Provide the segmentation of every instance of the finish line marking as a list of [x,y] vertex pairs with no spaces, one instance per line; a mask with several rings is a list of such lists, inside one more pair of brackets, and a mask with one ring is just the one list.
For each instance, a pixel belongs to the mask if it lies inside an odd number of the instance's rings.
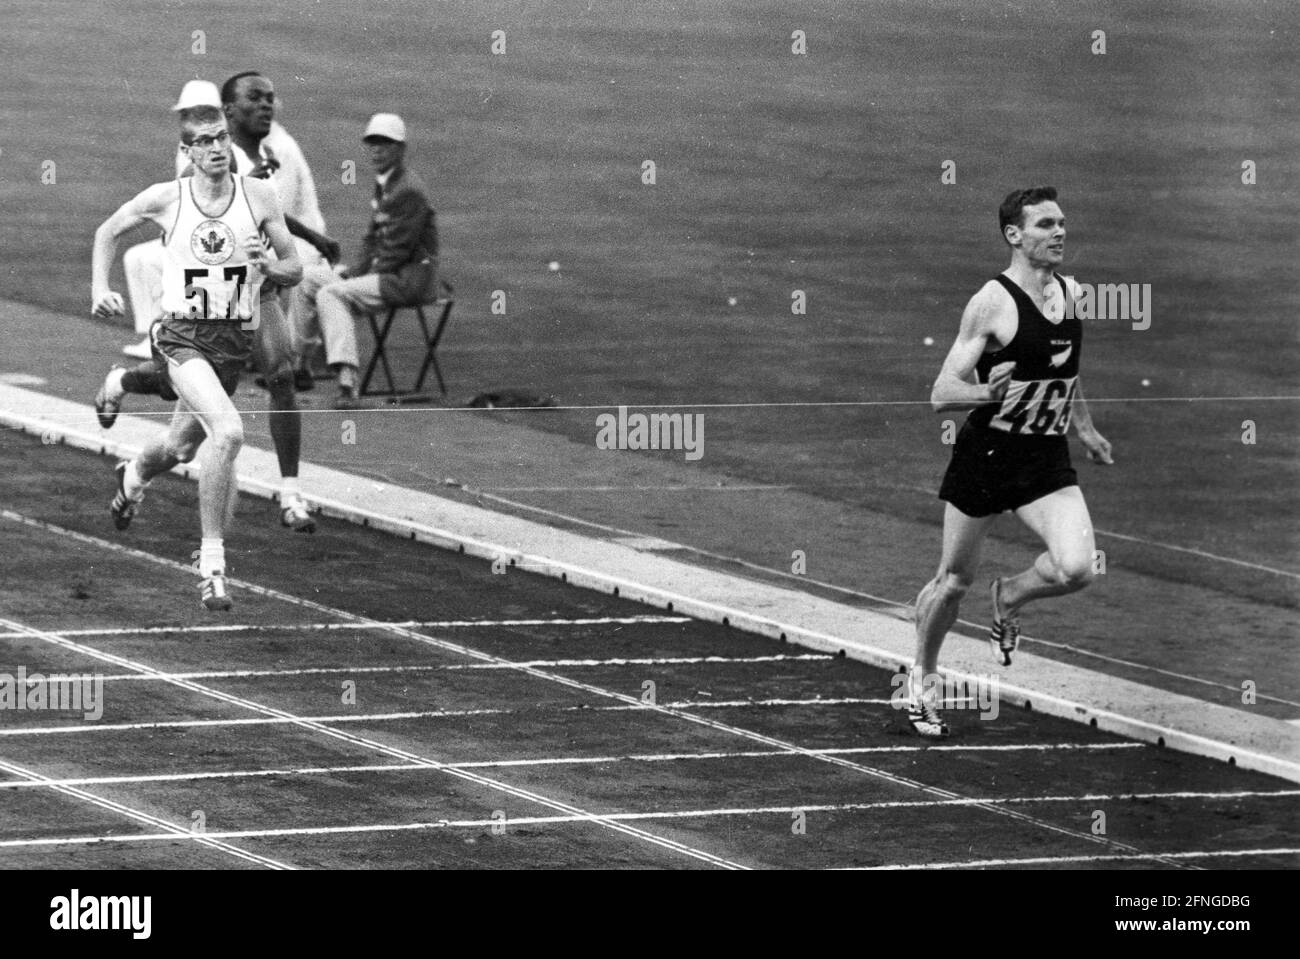
[[935,870],[1020,866],[1047,865],[1075,863],[1182,860],[1206,858],[1295,855],[1300,854],[1300,848],[1271,848],[1265,849],[1204,851],[1103,855],[1074,855],[1055,857],[1038,857],[1019,859],[991,859],[962,862],[895,864],[881,866],[841,867],[841,870],[860,871]]
[[[573,585],[756,634],[850,657],[880,669],[894,670],[909,657],[914,638],[892,609],[854,611],[804,591],[761,584],[577,533],[553,528],[516,516],[397,485],[390,489],[395,498],[381,509],[355,484],[366,476],[308,462],[303,466],[319,494],[309,498],[323,515],[492,562],[508,559],[510,566],[531,569]],[[1037,655],[1027,656],[1019,679],[1002,687],[1003,701],[1111,732],[1300,782],[1300,730],[1286,722]],[[133,456],[158,431],[140,417],[125,415],[113,437],[91,427],[94,412],[86,405],[0,383],[0,423],[99,455]],[[245,448],[237,484],[242,492],[274,501],[278,485],[274,456],[266,450]],[[963,649],[944,673],[968,679],[979,672],[971,650]],[[1090,698],[1083,701],[1054,691],[1081,687]],[[173,471],[192,481],[199,472],[191,464]],[[868,642],[861,633],[863,617],[870,622],[876,639]],[[375,491],[384,491],[394,481],[370,479]],[[433,522],[414,521],[413,515],[427,515]],[[484,522],[497,531],[485,537]]]
[[[729,869],[743,869],[747,867],[672,839],[661,837],[629,825],[591,814],[574,805],[519,787],[498,781],[470,770],[450,768],[439,761],[311,721],[284,711],[184,680],[171,680],[170,684],[197,694],[256,712],[332,738],[395,758],[416,762],[449,774],[459,779],[492,789],[513,797],[559,811],[589,817],[591,822],[616,832],[643,840],[664,849],[681,853],[703,862]],[[16,631],[24,631],[26,636],[120,666],[148,673],[159,672],[150,666],[83,645],[53,633],[26,628],[20,623],[0,617],[0,625]],[[173,568],[188,569],[180,564],[153,556],[154,561]],[[122,551],[145,556],[149,554],[101,541]],[[19,515],[4,509],[5,518]],[[67,535],[78,537],[85,535],[66,531]],[[84,537],[93,543],[96,537]],[[174,840],[178,837],[167,833]]]
[[[1167,798],[1228,799],[1300,795],[1300,790],[1286,790],[1277,792],[1133,794],[1111,796],[1099,795],[898,801],[792,806],[745,807],[616,813],[459,820],[439,820],[408,823],[228,830],[194,835],[187,838],[233,839],[417,831],[464,828],[474,829],[567,824],[606,821],[623,822],[759,816],[789,816],[795,813],[837,813],[887,809],[931,809],[996,803],[1002,805],[1048,802],[1070,803]],[[82,845],[109,842],[152,842],[182,838],[172,833],[127,835],[36,838],[0,841],[0,849],[38,846]],[[1148,860],[1169,858],[1167,854],[1140,854],[1130,855],[1068,856],[1018,860],[987,860],[964,863],[929,864],[928,868],[949,868],[993,865],[1134,859]],[[1176,858],[1199,858],[1207,856],[1262,854],[1255,850],[1178,853]],[[1298,854],[1300,849],[1274,850],[1267,854]],[[916,868],[895,866],[866,868]]]
[[[59,726],[0,728],[0,737],[13,737],[143,730],[313,723],[386,722],[438,718],[454,718],[475,716],[513,714],[531,710],[526,707],[392,712],[388,713],[321,715],[306,717],[288,713],[283,715],[214,719],[169,720],[129,723],[84,722]],[[649,711],[708,708],[864,705],[890,705],[890,699],[846,699],[833,699],[734,701],[686,701],[657,704],[644,703],[590,706],[583,704],[558,707],[557,712],[576,712]],[[185,675],[156,673],[144,678],[175,684],[191,681]],[[941,705],[976,702],[973,698],[945,699]],[[555,708],[541,704],[530,709]],[[831,755],[823,750],[819,755]]]
[[204,845],[243,860],[277,870],[288,870],[297,868],[271,858],[247,851],[211,836],[193,834],[189,830],[158,817],[113,800],[86,792],[69,783],[58,781],[0,758],[0,770],[25,778],[21,785],[51,788],[62,794],[88,803],[102,809],[121,814],[138,823],[166,830],[165,835],[173,840],[188,839],[200,841]]
[[[482,627],[561,626],[660,624],[691,623],[691,617],[644,615],[645,616],[566,619],[466,620],[439,621],[374,621],[360,624],[355,623],[263,624],[206,625],[177,627],[108,628],[96,629],[61,630],[59,634],[66,637],[85,637],[204,633],[270,632],[309,630],[341,630],[403,628],[459,628]],[[22,638],[25,634],[13,632],[0,632],[0,639]]]
[[539,668],[573,667],[578,668],[642,665],[753,664],[776,662],[800,662],[833,660],[834,656],[827,654],[809,654],[791,655],[780,654],[768,656],[742,657],[695,657],[579,659],[517,661],[508,664],[489,663],[355,667],[316,667],[282,670],[243,670],[161,673],[157,675],[127,674],[113,674],[100,677],[104,681],[156,681],[160,679],[224,679],[334,675],[400,673],[511,669],[523,666]]
[[[119,776],[83,777],[59,780],[23,781],[0,781],[0,789],[17,790],[60,786],[117,785],[343,774],[429,771],[431,767],[421,764],[397,763],[272,769],[237,770]],[[470,761],[446,764],[455,768],[506,768],[718,760],[800,758],[795,754],[778,750],[668,754],[634,754],[630,755]],[[829,755],[851,755],[875,753],[966,752],[1004,752],[1101,751],[1151,748],[1142,743],[1125,742],[1109,744],[1071,744],[1065,743],[1031,744],[844,747],[817,749],[812,752]]]
[[[941,798],[959,798],[959,794],[873,766],[858,763],[840,756],[822,755],[781,739],[660,704],[643,704],[638,698],[557,674],[528,667],[517,667],[522,674],[631,706],[655,710],[689,723],[802,755],[815,760],[857,771],[873,778]],[[192,577],[195,571],[187,565],[92,535],[80,533],[0,507],[0,518],[136,558]],[[1111,848],[1139,852],[1131,844],[1045,821],[1005,806],[981,803],[977,808],[1033,826],[1044,831]],[[357,622],[375,622],[368,618],[244,580],[228,577],[229,585],[342,620]],[[509,662],[500,657],[461,644],[403,628],[389,626],[388,631],[428,647],[454,653],[482,662]],[[699,850],[610,821],[604,825],[727,868],[746,868]],[[318,724],[303,724],[319,732],[403,758],[428,762],[446,770],[444,764]],[[562,804],[463,770],[447,769],[454,775],[524,796],[554,809]],[[264,714],[285,716],[289,714],[182,680],[174,680],[176,685],[202,692],[210,697],[239,702]],[[135,664],[60,637],[38,634],[50,641],[145,672],[160,672],[152,667]],[[0,620],[0,625],[19,630],[21,625]]]

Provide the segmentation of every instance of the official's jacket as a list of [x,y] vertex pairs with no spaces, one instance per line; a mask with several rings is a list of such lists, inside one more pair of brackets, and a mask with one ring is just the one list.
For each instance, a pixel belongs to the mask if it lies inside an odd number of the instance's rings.
[[438,243],[435,213],[429,201],[426,187],[418,176],[399,164],[384,185],[376,184],[371,224],[363,243],[362,260],[350,275],[379,274],[381,293],[385,300],[395,305],[424,302],[434,287],[438,256]]

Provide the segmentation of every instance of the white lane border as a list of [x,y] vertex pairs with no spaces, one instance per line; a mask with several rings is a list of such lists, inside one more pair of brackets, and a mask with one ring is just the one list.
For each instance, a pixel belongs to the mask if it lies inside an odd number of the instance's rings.
[[[1300,789],[1276,792],[1217,793],[1213,792],[1179,792],[1143,794],[1027,796],[938,800],[879,801],[793,806],[725,807],[609,813],[598,816],[584,812],[562,815],[339,825],[276,827],[215,831],[201,835],[218,840],[413,832],[448,829],[510,828],[609,822],[632,823],[746,817],[789,817],[793,815],[839,814],[900,809],[928,812],[986,804],[1017,805],[1046,803],[1071,804],[1117,801],[1189,800],[1194,801],[1236,801],[1242,798],[1293,797],[1300,794]],[[894,865],[867,869],[925,868],[930,869],[975,868],[1115,861],[1163,862],[1225,857],[1298,856],[1300,848],[1278,847],[1241,850],[1201,850],[1158,853],[1141,852],[1037,857],[1025,859],[987,859],[964,862]],[[168,832],[160,834],[102,835],[21,838],[0,841],[0,849],[173,841],[179,837]]]
[[54,779],[6,760],[0,759],[0,771],[23,778],[17,783],[26,786],[46,787],[69,797],[126,817],[140,824],[166,830],[163,834],[173,841],[184,839],[195,841],[209,848],[248,862],[278,871],[291,870],[297,868],[279,860],[243,849],[219,838],[193,832],[150,813],[86,791],[78,784]]
[[[0,780],[0,792],[67,786],[122,785],[233,779],[249,779],[373,773],[382,774],[437,771],[424,764],[391,763],[332,766],[315,766],[233,770],[200,770],[178,773],[148,773],[118,776],[76,777],[61,779]],[[695,761],[761,760],[803,758],[786,750],[750,750],[742,751],[549,757],[451,762],[446,764],[449,768],[494,769],[647,763],[677,763]],[[1137,742],[1086,744],[1056,743],[1027,744],[842,747],[812,749],[811,753],[828,755],[913,754],[928,751],[955,753],[1044,753],[1066,751],[1104,753],[1150,748]]]
[[[257,717],[232,720],[236,723],[279,721],[391,758],[417,763],[467,782],[560,812],[671,852],[676,852],[705,863],[727,869],[744,869],[748,867],[678,841],[638,829],[532,790],[503,782],[468,769],[452,767],[443,762],[360,735],[326,725],[320,720],[300,715],[187,680],[169,678],[168,684],[206,698],[257,713]],[[142,673],[160,676],[162,672],[149,665],[74,642],[53,631],[42,630],[0,616],[0,625],[33,639],[84,655],[90,658]],[[218,720],[213,724],[224,724],[232,721]],[[41,840],[46,845],[59,843]],[[249,834],[264,835],[259,830]]]
[[[424,645],[479,661],[511,664],[519,673],[623,704],[623,708],[653,712],[765,745],[776,746],[822,763],[853,769],[875,779],[944,798],[962,798],[958,794],[881,768],[853,761],[842,756],[812,750],[778,738],[656,702],[650,702],[557,673],[517,664],[496,655],[436,636],[390,625],[387,632]],[[196,575],[190,565],[0,508],[1,518],[179,572]],[[1042,820],[1004,805],[976,803],[976,808],[1075,839],[1130,851],[1138,851],[1127,843]],[[376,620],[228,575],[227,580],[231,586],[345,621],[374,624]],[[96,659],[159,675],[163,671],[75,642],[57,634],[41,632],[23,624],[0,618],[1,625],[67,649],[80,651]],[[210,697],[233,702],[244,702],[238,697],[182,679],[167,680],[168,684],[203,691]],[[367,743],[373,748],[389,749],[317,722],[310,727],[336,738]],[[266,716],[292,716],[289,712],[255,704],[250,706]],[[471,778],[464,770],[434,763],[454,776]],[[682,846],[688,853],[700,857],[708,854]],[[721,860],[729,868],[748,868]],[[659,837],[649,836],[650,841],[669,842]],[[551,800],[537,799],[544,804],[556,805]]]
[[[911,660],[912,625],[870,610],[855,609],[792,590],[761,584],[429,494],[366,480],[340,471],[303,463],[301,472],[307,500],[326,515],[497,563],[504,562],[575,585],[820,651],[842,654],[893,672]],[[1300,726],[1023,653],[1014,674],[1020,682],[1000,682],[1001,702],[1082,723],[1106,731],[1300,782]],[[64,444],[106,455],[132,457],[161,427],[143,418],[122,415],[112,433],[96,428],[91,407],[0,382],[0,423],[40,436],[43,442]],[[247,447],[239,454],[239,491],[274,500],[278,489],[278,469],[273,452]],[[955,648],[943,673],[975,683],[980,682],[979,659]],[[379,492],[389,500],[387,512],[366,508]],[[181,464],[176,472],[194,480],[197,464]],[[583,563],[561,558],[565,551],[585,557]],[[415,515],[435,517],[439,525],[416,521]],[[868,632],[871,642],[856,636]]]

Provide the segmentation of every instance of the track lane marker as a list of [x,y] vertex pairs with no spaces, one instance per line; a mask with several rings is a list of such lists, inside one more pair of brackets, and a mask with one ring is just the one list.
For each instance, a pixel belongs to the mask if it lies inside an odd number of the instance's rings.
[[[303,463],[314,488],[323,492],[310,498],[322,514],[480,559],[500,560],[601,593],[610,593],[706,621],[820,650],[830,650],[889,671],[910,658],[913,639],[895,611],[849,609],[805,591],[765,585],[526,520],[507,511],[494,511],[406,487],[389,477],[366,484],[367,471],[347,473],[333,467]],[[1020,683],[1003,685],[1002,701],[1112,732],[1300,782],[1300,732],[1291,723],[1029,653],[1023,659]],[[146,418],[124,415],[114,436],[93,428],[93,411],[86,405],[0,383],[0,423],[102,455],[132,456],[158,431]],[[274,502],[279,487],[274,456],[266,450],[246,447],[240,457],[239,490]],[[942,672],[968,681],[982,672],[983,659],[964,648]],[[369,508],[374,499],[355,489],[358,481],[395,495],[383,510]],[[198,476],[193,464],[181,464],[174,472],[190,480]],[[859,638],[863,619],[875,632],[875,642]],[[1061,689],[1083,689],[1085,697],[1060,695]],[[560,559],[558,551],[572,550],[576,559]],[[487,523],[496,530],[490,537],[480,532]]]
[[1288,856],[1300,855],[1300,848],[1259,848],[1243,850],[1218,850],[1102,855],[1076,855],[1053,857],[1036,857],[1020,859],[993,859],[936,863],[896,864],[881,866],[840,867],[840,871],[940,870],[1076,864],[1106,862],[1128,862],[1179,861],[1233,857]]
[[[365,626],[351,623],[265,624],[200,625],[169,627],[110,628],[60,630],[60,635],[67,637],[133,636],[141,635],[207,633],[272,632],[309,630],[382,629],[392,626],[411,628],[445,628],[547,626],[627,625],[652,624],[679,624],[693,622],[691,617],[644,615],[646,616],[554,619],[474,620],[374,622]],[[0,632],[0,639],[11,639],[23,637],[21,633]]]
[[[984,804],[1087,803],[1110,800],[1195,799],[1219,799],[1230,801],[1242,798],[1300,795],[1300,789],[1271,792],[1142,794],[975,798],[932,801],[926,800],[717,808],[545,816],[426,821],[403,823],[375,823],[354,825],[227,830],[198,834],[219,839],[232,839],[416,831],[456,828],[480,829],[484,828],[559,825],[597,821],[634,822],[760,816],[787,817],[794,813],[829,814],[898,809],[935,810]],[[178,838],[168,833],[118,836],[43,837],[0,841],[0,848],[60,845],[80,845],[104,842],[151,842]],[[1169,858],[1169,854],[1140,853],[1135,854],[1047,857],[1019,860],[988,860],[965,863],[930,864],[923,869],[997,864],[1130,859],[1151,860]],[[1196,858],[1208,855],[1248,855],[1253,851],[1177,853],[1176,858]],[[1276,850],[1272,854],[1300,854],[1300,849]],[[868,868],[914,868],[904,867],[863,867]]]
[[[421,764],[393,763],[313,767],[294,767],[117,776],[82,777],[41,782],[0,780],[0,790],[20,790],[64,784],[70,786],[157,783],[325,775],[429,771],[430,767]],[[797,759],[802,757],[784,750],[756,750],[747,751],[558,757],[450,762],[448,766],[458,768],[501,768],[701,761],[720,761],[740,759]],[[1151,748],[1141,743],[1126,742],[1107,744],[1039,744],[836,747],[812,750],[826,755],[893,754],[928,752],[1041,752],[1069,750],[1100,751]]]
[[535,660],[509,664],[485,663],[460,664],[334,667],[310,667],[280,670],[238,670],[164,673],[159,676],[148,676],[140,674],[112,674],[102,676],[103,681],[155,681],[161,678],[206,679],[285,677],[314,675],[408,673],[513,669],[522,666],[545,668],[582,668],[657,665],[722,665],[827,661],[836,658],[828,654],[779,655],[740,657],[686,657]]
[[202,833],[196,833],[156,816],[104,797],[97,796],[69,783],[61,782],[7,760],[0,759],[0,770],[23,777],[26,784],[51,788],[62,794],[106,810],[120,814],[138,823],[166,830],[164,834],[172,839],[190,839],[239,859],[261,865],[274,870],[291,870],[297,868],[283,862],[242,849],[218,838]]
[[[747,867],[672,839],[655,835],[625,824],[588,813],[576,806],[468,770],[451,768],[436,760],[295,716],[290,713],[185,680],[169,680],[171,684],[194,693],[290,722],[298,727],[393,757],[416,762],[447,773],[457,778],[562,812],[589,817],[594,824],[722,868],[743,869]],[[0,617],[0,625],[48,643],[126,668],[148,673],[159,673],[153,667],[75,642],[53,633],[31,628],[12,620]],[[152,557],[156,562],[192,573],[192,568],[159,557]],[[93,542],[95,537],[84,537]]]
[[[640,699],[560,675],[529,667],[517,667],[518,671],[527,675],[631,706],[659,711],[687,722],[854,770],[892,784],[942,798],[961,798],[959,794],[839,756],[812,753],[807,749],[777,738],[663,705],[642,703]],[[196,573],[190,566],[98,537],[74,531],[6,509],[0,509],[0,517],[115,552],[136,557],[150,563],[192,576]],[[1008,817],[1043,830],[1085,842],[1133,852],[1140,851],[1131,845],[1087,832],[1054,824],[1004,806],[982,804],[975,807],[996,815]],[[376,623],[373,619],[236,578],[227,577],[228,584],[268,598],[273,598],[338,619],[355,622]],[[389,626],[386,631],[426,645],[482,662],[509,663],[506,659],[448,640],[439,639],[406,628]],[[345,734],[318,724],[312,728],[348,739]],[[207,689],[180,679],[178,685],[194,685],[194,689]],[[254,708],[275,713],[267,707],[253,704]],[[464,770],[450,770],[453,774],[470,775]],[[79,647],[94,654],[99,653],[91,647]],[[373,743],[374,748],[390,749],[382,744]],[[151,667],[142,667],[142,671],[159,672]],[[224,696],[215,690],[207,691],[214,696]],[[64,643],[81,646],[68,640],[59,639]],[[729,863],[730,868],[742,868],[737,864]]]
[[[291,724],[301,721],[316,723],[396,722],[411,720],[533,713],[541,711],[576,712],[614,712],[633,711],[658,712],[652,704],[638,703],[633,704],[556,706],[544,703],[529,707],[410,711],[381,713],[304,716],[293,714],[282,717],[246,717],[147,721],[123,723],[76,722],[55,726],[19,726],[0,729],[0,737],[14,738],[51,735],[151,730]],[[664,709],[814,706],[861,705],[890,705],[889,699],[811,699],[807,700],[724,701],[687,701],[663,703]],[[161,674],[147,678],[165,682],[189,681],[188,677],[175,674]],[[945,706],[975,701],[967,698],[943,701]]]

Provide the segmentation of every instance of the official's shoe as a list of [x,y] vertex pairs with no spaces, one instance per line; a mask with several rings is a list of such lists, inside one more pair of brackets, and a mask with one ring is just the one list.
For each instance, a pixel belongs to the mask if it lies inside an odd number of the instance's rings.
[[231,609],[233,604],[227,592],[224,574],[219,572],[202,580],[199,587],[201,594],[201,604],[210,611],[227,611]]
[[356,387],[350,387],[344,386],[340,388],[333,405],[333,409],[348,411],[362,409],[360,398]]
[[296,391],[301,392],[314,390],[315,380],[312,373],[307,369],[303,368],[295,371],[294,376],[294,386]]
[[990,587],[993,612],[993,619],[989,634],[990,644],[995,660],[1004,666],[1011,666],[1012,656],[1018,648],[1020,633],[1020,622],[1018,616],[1004,612],[1001,602],[1001,578],[994,578]]
[[139,344],[130,344],[122,348],[122,353],[129,357],[142,360],[149,360],[152,356],[152,345],[147,334]]
[[126,530],[135,516],[139,502],[143,499],[132,500],[125,493],[125,471],[129,465],[129,461],[120,461],[115,468],[119,485],[110,506],[110,512],[113,518],[115,526],[119,531]]
[[299,499],[294,499],[286,502],[282,502],[281,521],[282,526],[289,528],[296,532],[307,533],[314,533],[316,529],[316,524],[314,519],[303,502]]
[[115,392],[109,388],[109,381],[121,367],[114,366],[106,376],[94,399],[94,405],[99,424],[104,429],[112,428],[121,410],[121,404],[124,392],[120,389]]
[[950,729],[943,720],[937,707],[927,699],[923,692],[913,680],[913,673],[909,672],[908,678],[909,690],[907,717],[912,730],[924,738],[944,738],[950,736]]

